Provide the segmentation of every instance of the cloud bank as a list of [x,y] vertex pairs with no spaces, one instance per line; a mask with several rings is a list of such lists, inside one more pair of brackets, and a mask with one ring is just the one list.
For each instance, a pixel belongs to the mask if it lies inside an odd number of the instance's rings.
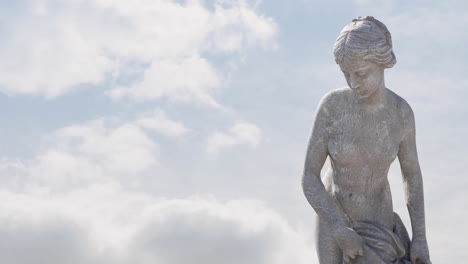
[[223,74],[217,71],[206,54],[235,54],[251,47],[273,48],[277,28],[272,19],[257,13],[250,1],[220,1],[208,2],[193,0],[183,2],[170,0],[139,0],[130,2],[122,0],[82,0],[66,1],[44,0],[42,1],[21,1],[19,5],[23,7],[14,17],[10,17],[1,32],[8,41],[0,43],[0,55],[3,59],[0,63],[0,91],[9,94],[37,94],[49,97],[55,97],[89,85],[99,88],[108,87],[106,93],[116,99],[125,97],[140,101],[152,100],[164,97],[176,101],[191,102],[215,107],[219,105],[212,96],[217,87],[223,82]]
[[306,236],[290,226],[283,218],[257,201],[248,200],[218,201],[212,197],[192,197],[184,199],[175,199],[153,198],[149,196],[125,191],[116,184],[96,185],[90,188],[75,191],[55,197],[38,191],[27,194],[0,191],[0,199],[10,201],[1,205],[0,216],[2,224],[0,228],[0,262],[5,263],[47,263],[51,264],[72,263],[88,264],[93,263],[169,263],[173,264],[192,263],[247,263],[272,264],[295,263],[299,264],[314,263],[314,256]]

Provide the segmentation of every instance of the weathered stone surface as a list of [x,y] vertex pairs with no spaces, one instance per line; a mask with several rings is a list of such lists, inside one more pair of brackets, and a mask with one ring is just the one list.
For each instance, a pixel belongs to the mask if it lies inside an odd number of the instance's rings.
[[[307,151],[302,184],[305,196],[318,215],[317,248],[320,264],[339,264],[346,263],[361,264],[430,263],[425,231],[424,201],[422,177],[418,161],[415,139],[415,125],[413,111],[407,102],[395,93],[385,87],[384,70],[397,64],[393,51],[391,35],[385,25],[372,17],[360,17],[345,27],[335,42],[334,51],[335,58],[344,74],[349,87],[331,91],[322,98],[318,106]],[[403,224],[398,216],[393,211],[391,192],[387,176],[391,163],[398,157],[401,166],[407,203],[412,227],[412,239],[410,240]],[[321,179],[320,174],[324,163],[329,156],[332,168]]]

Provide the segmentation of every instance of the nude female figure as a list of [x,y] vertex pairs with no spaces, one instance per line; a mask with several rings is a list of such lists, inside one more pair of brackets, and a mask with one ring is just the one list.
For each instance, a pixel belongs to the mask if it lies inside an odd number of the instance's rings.
[[[415,124],[412,109],[404,99],[385,87],[384,76],[384,69],[392,67],[396,62],[392,47],[391,37],[385,25],[372,17],[359,17],[343,29],[335,44],[334,53],[336,60],[344,74],[349,88],[338,89],[328,93],[322,98],[317,111],[307,151],[302,184],[305,196],[318,215],[317,248],[320,264],[358,263],[363,264],[430,264],[425,228],[423,185],[417,154],[415,139]],[[412,231],[411,241],[403,224],[397,214],[393,213],[392,200],[387,174],[391,164],[397,156],[400,162],[405,191],[406,201],[411,221]],[[320,172],[327,157],[330,157],[331,168],[321,181]]]

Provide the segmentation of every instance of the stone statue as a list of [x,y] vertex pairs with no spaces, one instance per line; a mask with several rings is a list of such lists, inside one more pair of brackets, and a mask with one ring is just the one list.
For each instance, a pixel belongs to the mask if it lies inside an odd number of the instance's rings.
[[[415,139],[415,123],[412,109],[406,101],[386,87],[384,81],[384,69],[395,65],[396,59],[392,49],[391,35],[384,24],[372,17],[359,17],[343,29],[336,41],[333,52],[337,63],[343,72],[349,88],[338,89],[330,92],[321,99],[317,110],[307,151],[302,183],[305,196],[318,215],[317,250],[320,264],[431,264],[426,238],[423,187],[422,177],[418,161]],[[397,156],[401,166],[407,206],[411,220],[412,232],[411,240],[399,216],[393,212],[391,193],[387,175],[391,164]],[[330,160],[331,167],[322,180],[319,174],[328,156]]]

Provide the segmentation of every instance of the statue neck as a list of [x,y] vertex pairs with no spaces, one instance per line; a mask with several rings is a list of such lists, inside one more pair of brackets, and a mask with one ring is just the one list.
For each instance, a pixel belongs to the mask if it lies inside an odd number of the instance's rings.
[[374,93],[369,96],[365,98],[360,98],[358,99],[359,103],[362,108],[371,110],[374,109],[379,109],[384,107],[386,103],[386,90],[384,82],[382,81],[381,85],[379,85],[379,87]]

